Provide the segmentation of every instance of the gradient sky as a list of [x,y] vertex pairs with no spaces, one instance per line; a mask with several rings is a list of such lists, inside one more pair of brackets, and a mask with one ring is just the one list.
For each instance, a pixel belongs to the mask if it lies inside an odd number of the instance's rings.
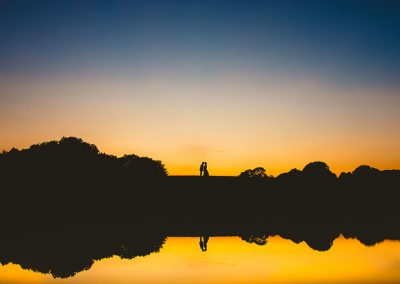
[[269,174],[276,175],[295,167],[302,168],[310,161],[321,160],[327,162],[334,172],[351,171],[360,164],[368,164],[383,169],[400,168],[400,1],[93,1],[0,1],[0,149],[21,148],[47,140],[59,139],[63,136],[76,136],[97,145],[101,151],[117,155],[133,153],[162,160],[171,174],[197,174],[200,162],[207,159],[211,175],[236,175],[248,168],[264,166]]

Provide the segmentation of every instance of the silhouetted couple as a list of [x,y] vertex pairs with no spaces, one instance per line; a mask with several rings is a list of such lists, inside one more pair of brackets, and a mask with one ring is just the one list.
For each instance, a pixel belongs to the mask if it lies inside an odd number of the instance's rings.
[[209,176],[208,170],[207,167],[207,162],[202,162],[201,166],[200,167],[200,176]]
[[200,236],[200,241],[199,243],[200,247],[203,252],[207,251],[207,245],[209,238],[208,236],[203,236],[205,237]]

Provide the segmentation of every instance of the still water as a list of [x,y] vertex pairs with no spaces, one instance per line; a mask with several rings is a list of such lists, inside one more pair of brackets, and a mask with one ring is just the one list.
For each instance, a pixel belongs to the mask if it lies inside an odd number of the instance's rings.
[[328,250],[323,252],[311,249],[305,242],[297,243],[275,236],[269,237],[265,245],[244,242],[240,237],[210,237],[207,246],[207,251],[202,251],[199,242],[199,237],[168,237],[160,252],[141,257],[130,259],[122,259],[116,256],[96,261],[89,269],[78,273],[74,277],[54,279],[51,275],[22,269],[18,264],[8,264],[0,267],[0,284],[33,283],[58,283],[62,284],[75,283],[184,283],[336,283],[400,283],[400,242],[387,240],[372,246],[367,246],[354,239],[346,239],[341,236],[335,240],[332,247]]

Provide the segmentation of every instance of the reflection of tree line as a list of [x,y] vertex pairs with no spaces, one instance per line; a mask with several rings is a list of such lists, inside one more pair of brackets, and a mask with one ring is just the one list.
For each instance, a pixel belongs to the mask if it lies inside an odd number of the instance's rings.
[[12,232],[3,235],[0,239],[0,261],[3,265],[10,262],[21,265],[22,268],[44,273],[50,273],[55,277],[59,277],[63,278],[75,275],[78,272],[89,269],[95,261],[111,257],[114,255],[127,259],[131,259],[139,256],[145,256],[160,250],[167,238],[155,229],[149,230],[129,227],[129,223],[118,226],[113,223],[108,222],[104,224],[88,225],[84,224],[79,226],[74,225],[68,228],[62,228],[55,226],[41,227],[34,230],[31,228],[22,234],[13,235]]
[[[139,256],[145,256],[155,252],[159,252],[165,242],[167,235],[171,234],[175,236],[193,236],[197,234],[201,235],[199,243],[201,251],[205,252],[210,250],[209,245],[212,240],[212,236],[240,236],[242,240],[259,245],[268,245],[268,237],[277,236],[291,240],[296,243],[305,242],[314,250],[328,250],[336,238],[342,234],[346,238],[355,238],[366,245],[373,245],[387,239],[400,240],[400,229],[396,221],[380,220],[355,220],[347,223],[327,222],[320,220],[301,219],[295,220],[283,220],[271,222],[252,223],[250,227],[246,226],[244,222],[236,226],[234,230],[226,224],[232,220],[221,220],[218,224],[210,225],[214,220],[195,221],[192,226],[184,228],[173,220],[148,220],[138,219],[124,222],[109,220],[92,222],[89,226],[85,223],[81,225],[44,224],[38,223],[22,231],[15,230],[16,226],[4,229],[0,239],[0,263],[4,265],[11,262],[21,265],[22,268],[44,273],[50,273],[55,277],[67,277],[72,276],[78,272],[89,269],[95,261],[115,255],[129,259]],[[214,225],[218,225],[217,229]]]

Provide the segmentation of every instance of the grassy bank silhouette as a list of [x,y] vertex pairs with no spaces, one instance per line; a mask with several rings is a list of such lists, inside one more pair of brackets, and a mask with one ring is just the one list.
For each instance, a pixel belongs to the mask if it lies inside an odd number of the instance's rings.
[[75,218],[110,217],[188,218],[192,217],[209,218],[217,217],[276,218],[299,217],[333,217],[337,218],[356,217],[373,217],[398,218],[397,202],[399,198],[400,170],[387,170],[381,171],[368,166],[361,166],[350,173],[342,173],[338,177],[330,171],[328,166],[322,162],[314,162],[305,166],[303,170],[294,169],[275,177],[268,177],[262,167],[242,172],[238,177],[222,177],[168,176],[165,166],[160,161],[134,155],[126,155],[120,158],[102,153],[93,144],[89,144],[78,138],[71,137],[35,145],[23,150],[11,149],[0,154],[1,191],[5,204],[1,209],[2,214],[21,221],[37,216],[42,220],[53,219],[57,220]]

